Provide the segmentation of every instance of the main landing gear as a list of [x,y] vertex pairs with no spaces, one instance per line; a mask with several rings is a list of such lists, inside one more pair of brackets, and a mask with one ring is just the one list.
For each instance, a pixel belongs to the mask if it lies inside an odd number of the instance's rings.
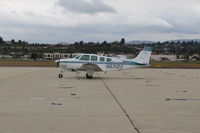
[[[87,71],[86,76],[87,79],[92,79],[93,77],[94,71]],[[63,74],[62,73],[64,72],[60,71],[62,72],[58,75],[59,78],[63,78]],[[77,73],[78,75],[78,72]]]
[[89,76],[86,72],[86,75],[87,79],[92,79],[94,77],[90,75]]
[[93,77],[94,71],[92,70],[87,70],[86,73],[86,78],[88,79],[92,79]]

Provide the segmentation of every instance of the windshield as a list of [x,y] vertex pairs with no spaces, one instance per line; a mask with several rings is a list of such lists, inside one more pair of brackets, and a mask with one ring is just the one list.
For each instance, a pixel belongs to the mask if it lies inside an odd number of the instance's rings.
[[78,58],[82,55],[79,55],[81,54],[77,55],[73,58],[80,59]]

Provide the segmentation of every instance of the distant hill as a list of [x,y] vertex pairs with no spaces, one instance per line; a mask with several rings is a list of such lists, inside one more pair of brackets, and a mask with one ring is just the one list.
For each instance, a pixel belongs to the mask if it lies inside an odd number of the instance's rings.
[[[132,40],[134,41],[130,41],[125,44],[133,44],[131,45],[135,44],[133,45],[146,44],[151,44],[158,43],[154,41],[142,40]],[[179,39],[177,40],[168,40],[163,42],[173,42],[177,43],[179,40],[180,43],[187,42],[193,42],[191,41],[200,43],[200,39]]]
[[167,42],[173,42],[177,43],[179,40],[180,43],[185,42],[193,42],[191,41],[200,43],[200,39],[180,39],[178,40],[170,40]]
[[70,44],[66,42],[60,42],[57,44],[68,45]]
[[141,40],[134,40],[126,43],[127,44],[132,44],[133,46],[133,44],[137,45],[142,44],[150,44],[157,43],[153,41]]

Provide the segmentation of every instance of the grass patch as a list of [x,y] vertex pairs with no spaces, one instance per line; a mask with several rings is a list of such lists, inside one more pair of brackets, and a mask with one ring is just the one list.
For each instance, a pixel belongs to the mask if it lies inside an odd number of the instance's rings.
[[25,66],[30,67],[55,67],[58,65],[53,61],[27,61],[16,59],[0,59],[0,66],[22,66],[27,67]]
[[200,61],[196,61],[192,62],[151,62],[151,64],[150,68],[200,68]]
[[[0,59],[0,66],[16,66],[33,67],[56,67],[57,65],[58,64],[53,61],[26,61],[19,59]],[[186,62],[179,61],[175,62],[168,62],[165,61],[161,62],[151,62],[151,66],[150,64],[149,68],[191,68],[200,69],[200,61]]]

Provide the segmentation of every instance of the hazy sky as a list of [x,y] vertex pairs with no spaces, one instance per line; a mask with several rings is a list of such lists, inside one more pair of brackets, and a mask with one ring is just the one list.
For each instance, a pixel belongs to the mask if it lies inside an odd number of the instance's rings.
[[134,40],[148,40],[161,41],[175,39],[189,39],[200,38],[200,0],[0,0],[0,34],[5,40],[9,40],[13,38],[17,40],[21,39],[31,42],[45,42],[49,43],[68,42],[73,42],[82,40],[85,41],[105,41],[103,40],[111,41],[120,40],[123,36],[127,41]]

